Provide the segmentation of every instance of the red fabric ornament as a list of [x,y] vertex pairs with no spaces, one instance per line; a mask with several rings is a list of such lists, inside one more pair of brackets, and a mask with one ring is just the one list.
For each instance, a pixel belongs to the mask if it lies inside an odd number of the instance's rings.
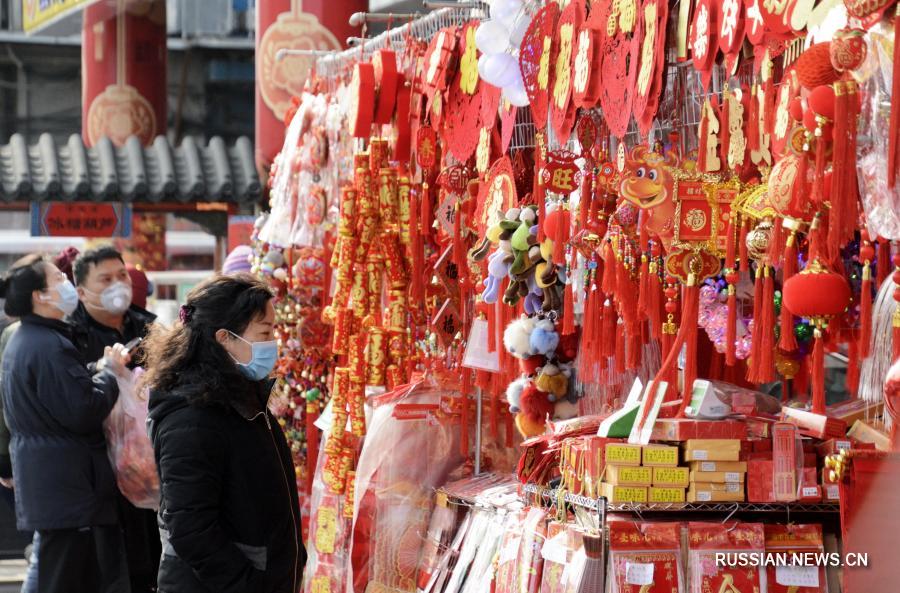
[[[633,112],[642,136],[648,133],[658,110],[665,69],[665,49],[668,18],[668,2],[659,0],[644,0],[640,8],[639,17],[643,23],[643,37],[640,42],[640,62],[637,73],[635,98],[633,108]],[[645,22],[646,16],[656,14],[654,23]]]
[[540,392],[533,382],[529,382],[525,387],[521,393],[520,408],[522,413],[531,421],[537,423],[543,423],[548,416],[552,417],[554,410],[554,403],[549,401],[546,393]]
[[398,83],[401,77],[397,70],[397,58],[394,51],[387,49],[380,49],[372,57],[372,63],[377,91],[373,123],[378,125],[389,124],[393,117],[398,91]]
[[867,47],[865,37],[865,30],[848,26],[835,32],[830,48],[831,65],[838,71],[856,70],[864,63],[867,53]]
[[812,261],[802,273],[793,276],[784,283],[782,301],[794,315],[812,319],[827,319],[842,313],[849,303],[851,292],[846,280],[842,275],[830,271],[818,261]]
[[552,41],[560,11],[559,4],[549,3],[536,13],[523,38],[520,49],[519,63],[526,92],[529,98],[533,121],[538,129],[543,129],[547,122],[549,103],[549,93],[552,86],[553,64]]
[[718,44],[717,6],[712,0],[699,0],[694,10],[694,15],[691,27],[689,42],[694,68],[700,72],[704,88],[708,90],[712,71],[716,56]]
[[575,75],[574,64],[578,40],[577,36],[585,17],[584,0],[572,0],[563,10],[557,23],[553,49],[553,61],[549,66],[554,70],[553,83],[549,95],[551,124],[561,144],[566,144],[570,135],[575,121],[576,109],[572,101],[573,79]]
[[375,79],[374,68],[371,63],[357,63],[355,65],[348,93],[350,100],[348,111],[348,126],[353,136],[359,138],[364,138],[369,136],[373,122],[375,103]]
[[602,41],[600,32],[585,24],[578,31],[577,41],[574,58],[574,76],[572,92],[574,105],[588,109],[594,108],[599,100],[601,91],[600,80],[600,67],[602,56]]

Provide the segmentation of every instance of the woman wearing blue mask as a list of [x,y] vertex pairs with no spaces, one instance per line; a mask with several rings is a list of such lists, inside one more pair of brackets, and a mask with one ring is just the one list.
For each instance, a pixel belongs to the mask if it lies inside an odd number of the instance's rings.
[[160,530],[164,550],[158,577],[159,593],[295,593],[300,589],[305,560],[293,457],[277,421],[266,408],[273,382],[268,379],[277,359],[277,347],[273,333],[275,314],[270,290],[252,275],[239,275],[213,277],[189,292],[179,320],[170,330],[155,324],[144,344],[145,385],[150,389],[149,428],[161,480]]
[[76,289],[55,265],[34,254],[16,262],[0,283],[0,297],[5,298],[5,313],[21,319],[21,325],[7,344],[2,363],[2,404],[11,434],[11,452],[18,528],[25,531],[38,531],[40,541],[37,582],[37,592],[118,592],[130,589],[116,509],[116,483],[107,455],[102,423],[119,396],[115,373],[123,370],[129,358],[121,344],[106,350],[105,369],[92,377],[71,340],[71,327],[62,320],[79,304]]

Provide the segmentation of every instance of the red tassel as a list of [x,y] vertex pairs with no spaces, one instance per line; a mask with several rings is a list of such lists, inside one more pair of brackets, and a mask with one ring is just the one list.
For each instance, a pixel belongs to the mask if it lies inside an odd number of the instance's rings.
[[590,209],[591,199],[593,195],[593,186],[595,179],[596,171],[594,167],[593,159],[586,157],[585,168],[582,178],[579,206],[579,229],[582,230],[586,229],[588,224],[588,216]]
[[617,276],[616,271],[617,263],[611,247],[607,245],[604,256],[604,262],[601,289],[606,295],[617,294],[616,285]]
[[845,205],[846,199],[846,151],[849,140],[847,136],[847,95],[843,92],[844,84],[839,82],[834,85],[836,94],[835,103],[834,138],[832,155],[831,204],[827,242],[827,248],[830,260],[834,260],[838,257],[846,222],[844,218],[847,214]]
[[808,395],[810,375],[809,362],[808,357],[802,357],[800,361],[799,369],[793,380],[794,394],[795,397],[802,394],[804,398]]
[[661,338],[662,315],[662,291],[659,276],[655,269],[649,272],[649,298],[648,315],[650,326],[650,333],[652,338],[658,340]]
[[730,366],[734,366],[737,360],[736,355],[736,324],[737,311],[736,296],[736,290],[734,285],[729,284],[728,289],[726,332],[726,365]]
[[[779,348],[787,352],[791,352],[797,350],[797,345],[796,338],[794,334],[794,321],[793,316],[782,299],[780,315],[780,335]],[[782,286],[796,273],[797,265],[797,260],[795,243],[796,239],[795,235],[791,234],[788,238],[784,253],[784,258]]]
[[812,400],[811,411],[815,414],[824,415],[826,411],[825,400],[824,354],[824,346],[825,338],[816,328],[812,360],[812,367],[811,371],[812,379]]
[[877,270],[876,279],[876,284],[880,287],[891,272],[891,243],[887,240],[883,238],[878,238],[877,243],[876,270]]
[[641,263],[639,275],[639,292],[637,304],[637,309],[641,318],[648,318],[648,313],[649,293],[650,289],[649,282],[649,260],[644,254],[641,259]]
[[697,358],[698,336],[699,292],[699,287],[689,281],[683,292],[684,296],[681,325],[684,330],[684,340],[686,344],[686,352],[684,370],[684,377],[682,389],[682,402],[678,413],[678,417],[684,418],[686,408],[689,404],[692,396],[693,384],[698,374],[698,362]]
[[821,136],[816,139],[815,169],[814,182],[814,188],[812,194],[812,198],[819,206],[823,205],[825,200],[824,181],[827,151],[825,136]]
[[758,123],[760,119],[759,96],[755,83],[751,87],[751,94],[749,102],[749,114],[747,120],[748,125],[747,144],[747,150],[753,151],[759,149],[759,127]]
[[409,241],[411,272],[410,298],[413,303],[420,303],[424,297],[423,276],[423,256],[421,231],[419,225],[420,205],[416,202],[419,192],[411,191],[409,193],[410,204],[409,211]]
[[555,263],[559,265],[565,265],[566,253],[566,249],[570,238],[571,230],[571,216],[568,210],[564,209],[560,206],[561,210],[560,215],[560,223],[561,227],[559,237],[555,238],[553,245],[553,251],[552,258]]
[[453,248],[452,257],[457,266],[458,270],[466,270],[466,258],[462,234],[462,220],[463,214],[462,209],[458,203],[457,205],[454,218],[453,229]]
[[[900,43],[895,42],[893,59],[892,96],[890,119],[889,135],[888,176],[888,187],[894,188],[898,166],[898,145],[900,130]],[[895,35],[900,29],[900,4],[896,9],[894,24]]]
[[611,357],[615,355],[616,351],[616,314],[609,300],[604,302],[603,311],[602,350],[603,357]]
[[740,264],[739,270],[742,272],[749,272],[749,261],[746,243],[746,239],[749,229],[749,225],[748,221],[744,220],[741,225],[738,245]]
[[764,269],[763,306],[763,328],[760,349],[760,361],[759,378],[761,383],[768,383],[775,380],[774,354],[775,349],[774,330],[774,280],[767,265]]
[[625,326],[624,322],[619,321],[616,325],[615,332],[615,368],[617,373],[624,373],[626,370],[626,347]]
[[782,225],[782,219],[778,218],[774,225],[767,255],[767,261],[774,266],[776,262],[780,261],[783,253],[784,243],[784,229]]
[[420,205],[420,214],[419,218],[420,224],[420,235],[425,238],[430,234],[433,224],[433,209],[431,204],[430,187],[428,182],[423,182]]
[[848,350],[848,362],[846,378],[846,384],[847,390],[852,399],[856,399],[858,395],[860,372],[859,362],[860,358],[859,354],[858,341],[850,339]]
[[859,357],[862,359],[869,357],[871,350],[870,344],[871,340],[872,318],[872,287],[871,272],[869,262],[865,262],[863,269],[860,300],[860,328],[858,345]]
[[639,330],[634,334],[627,335],[627,362],[626,366],[628,370],[635,370],[639,368],[641,364],[643,345],[641,331]]
[[763,326],[763,292],[764,282],[761,272],[761,268],[757,268],[755,275],[754,286],[753,323],[750,357],[747,380],[752,383],[759,384],[763,381],[759,381],[761,359],[760,350],[762,344]]
[[315,424],[318,417],[318,408],[317,404],[307,404],[305,416],[307,447],[307,481],[306,488],[308,493],[312,491],[313,482],[317,465],[319,446],[319,431]]

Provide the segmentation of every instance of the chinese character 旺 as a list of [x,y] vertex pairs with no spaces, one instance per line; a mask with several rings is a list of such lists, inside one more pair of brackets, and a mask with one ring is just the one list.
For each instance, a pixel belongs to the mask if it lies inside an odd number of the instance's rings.
[[574,171],[568,168],[558,168],[553,171],[552,182],[551,184],[555,187],[563,189],[568,189],[575,190],[573,177],[574,175]]

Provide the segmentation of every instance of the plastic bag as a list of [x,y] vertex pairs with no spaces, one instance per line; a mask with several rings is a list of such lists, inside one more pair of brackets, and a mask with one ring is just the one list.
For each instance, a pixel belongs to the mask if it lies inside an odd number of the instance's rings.
[[104,430],[109,458],[116,477],[118,487],[121,492],[131,503],[140,508],[158,510],[160,498],[159,478],[152,445],[146,427],[149,401],[145,393],[138,393],[135,388],[143,369],[135,369],[117,377],[119,389],[119,397],[111,412],[104,422]]

